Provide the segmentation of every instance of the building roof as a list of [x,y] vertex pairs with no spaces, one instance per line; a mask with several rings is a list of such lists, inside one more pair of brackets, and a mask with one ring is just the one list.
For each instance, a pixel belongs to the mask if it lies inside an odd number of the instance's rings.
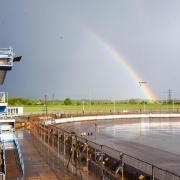
[[1,48],[0,51],[0,84],[1,86],[4,82],[6,75],[7,71],[10,71],[11,70],[13,66],[13,62],[18,61],[20,61],[21,57],[22,56],[16,56],[16,55],[11,47],[7,48]]

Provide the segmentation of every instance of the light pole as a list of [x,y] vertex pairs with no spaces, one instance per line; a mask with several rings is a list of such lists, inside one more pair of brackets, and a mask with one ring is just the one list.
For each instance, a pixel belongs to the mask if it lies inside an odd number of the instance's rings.
[[48,112],[47,107],[47,95],[44,95],[45,101],[45,107],[46,117]]
[[[97,123],[95,119],[95,145],[96,143],[97,139],[96,141],[97,135]],[[96,161],[96,147],[95,149],[95,163]]]
[[175,99],[173,97],[173,111],[174,113],[175,106],[174,105]]
[[[140,81],[139,84],[141,88],[143,86],[144,84],[144,86],[148,83],[144,81]],[[146,111],[145,102],[145,98],[144,101],[144,113]]]
[[113,103],[114,105],[114,114],[116,112],[116,108],[115,99]]
[[95,120],[95,143],[96,143],[97,131],[97,124]]
[[53,93],[52,96],[52,104],[54,104],[55,97],[55,93]]
[[[173,110],[174,113],[174,106],[175,108],[174,104],[175,100],[174,95],[174,91],[173,90],[169,88],[168,92],[167,103],[168,104],[172,104],[173,108],[172,106]],[[169,108],[168,109],[169,111]],[[171,108],[170,109],[171,111]]]
[[83,107],[83,114],[84,112],[84,99],[82,103],[83,105],[82,109]]

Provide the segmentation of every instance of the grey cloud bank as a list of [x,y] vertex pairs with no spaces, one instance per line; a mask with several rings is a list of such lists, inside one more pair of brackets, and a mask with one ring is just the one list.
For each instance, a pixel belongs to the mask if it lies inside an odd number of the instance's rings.
[[180,1],[155,0],[149,1],[137,0],[128,0],[124,1],[120,0],[98,0],[86,1],[80,0],[68,1],[52,0],[34,0],[28,1],[18,0],[14,1],[8,0],[1,0],[0,13],[0,47],[5,47],[12,46],[16,52],[23,56],[22,62],[16,65],[12,72],[8,73],[5,85],[0,89],[9,91],[10,96],[24,96],[30,98],[43,98],[45,93],[50,97],[54,92],[56,97],[62,99],[66,97],[71,97],[77,99],[87,98],[110,99],[143,98],[143,95],[137,82],[134,82],[122,65],[114,60],[96,41],[85,29],[93,29],[108,42],[118,51],[125,56],[128,61],[141,75],[146,80],[153,91],[158,98],[166,98],[168,88],[172,88],[175,92],[174,96],[180,99],[180,84],[178,83],[180,59],[180,25],[179,21],[180,17]]

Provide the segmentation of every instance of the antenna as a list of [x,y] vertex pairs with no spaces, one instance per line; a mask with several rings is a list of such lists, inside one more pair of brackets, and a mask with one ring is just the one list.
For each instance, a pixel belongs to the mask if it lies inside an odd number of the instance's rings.
[[147,82],[143,81],[139,81],[139,83],[140,87],[145,84],[147,84]]

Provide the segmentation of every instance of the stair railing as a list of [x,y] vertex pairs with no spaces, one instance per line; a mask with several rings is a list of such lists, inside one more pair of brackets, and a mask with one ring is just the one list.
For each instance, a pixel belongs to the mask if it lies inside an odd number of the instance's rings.
[[22,173],[24,176],[24,162],[22,154],[20,148],[19,143],[15,135],[14,136],[14,142],[18,153],[18,157],[20,162]]
[[1,142],[2,146],[2,161],[3,173],[2,171],[3,175],[2,173],[3,177],[6,175],[6,162],[5,158],[6,160],[5,155],[5,148],[4,141]]

